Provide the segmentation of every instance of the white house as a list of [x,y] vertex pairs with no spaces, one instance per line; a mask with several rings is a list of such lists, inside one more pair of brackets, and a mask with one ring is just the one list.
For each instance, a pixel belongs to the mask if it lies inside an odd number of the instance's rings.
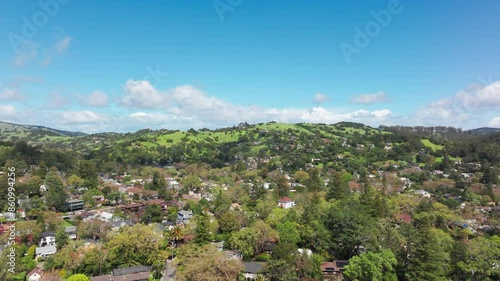
[[278,206],[284,209],[288,209],[294,207],[295,205],[295,204],[294,200],[288,197],[283,197],[278,200]]
[[57,249],[55,245],[48,245],[50,246],[38,247],[36,249],[36,259],[40,258],[43,259],[44,259],[49,256],[54,255],[57,251]]
[[426,198],[430,198],[431,196],[432,195],[428,192],[424,190],[417,190],[414,192],[422,197]]
[[56,233],[52,231],[48,231],[50,232],[44,232],[41,234],[41,238],[39,243],[39,247],[52,246],[52,245],[55,246],[56,242]]

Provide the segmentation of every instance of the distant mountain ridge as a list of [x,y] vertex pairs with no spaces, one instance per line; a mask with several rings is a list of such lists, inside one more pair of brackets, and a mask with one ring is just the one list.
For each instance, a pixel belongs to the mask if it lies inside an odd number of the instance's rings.
[[[168,134],[176,132],[180,133],[183,131],[163,129],[157,130],[143,129],[136,132],[122,133],[104,133],[90,134],[63,130],[37,125],[23,125],[0,121],[0,141],[24,141],[34,143],[51,143],[56,142],[69,144],[76,137],[83,137],[84,140],[93,142],[96,137],[101,138],[118,138],[145,135],[159,135]],[[211,130],[203,129],[197,131],[207,133],[212,132],[215,136],[219,132],[247,126],[253,127],[255,126],[263,128],[272,128],[278,130],[297,129],[304,130],[311,134],[321,129],[322,126],[332,126],[346,133],[350,131],[344,131],[344,128],[351,128],[350,130],[359,130],[390,131],[395,128],[399,127],[407,129],[416,128],[428,128],[426,127],[410,127],[396,126],[391,127],[381,126],[377,129],[359,123],[347,122],[341,122],[329,125],[321,123],[314,124],[310,123],[299,123],[295,124],[279,123],[272,121],[267,123],[262,123],[251,125],[244,123],[236,126]],[[457,129],[458,134],[487,135],[500,132],[500,128],[482,127],[469,130],[463,130]],[[192,129],[184,132],[196,131]],[[454,130],[456,128],[448,127]],[[430,130],[431,135],[433,130]]]
[[53,139],[68,138],[88,135],[81,132],[74,132],[56,129],[43,126],[33,125],[27,125],[17,124],[6,122],[0,121],[0,141],[17,141],[21,140],[26,141],[33,141],[42,140],[49,141]]
[[489,134],[500,132],[500,128],[484,127],[480,127],[482,128],[478,128],[469,130],[469,132],[473,133],[474,134],[484,135]]

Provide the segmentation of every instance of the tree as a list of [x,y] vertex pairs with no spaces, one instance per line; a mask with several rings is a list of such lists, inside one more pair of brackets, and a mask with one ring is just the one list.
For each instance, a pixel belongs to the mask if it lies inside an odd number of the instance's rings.
[[282,222],[284,222],[287,215],[289,211],[289,209],[284,209],[275,207],[269,215],[266,220],[266,224],[267,223],[273,227],[275,227]]
[[282,197],[290,195],[289,194],[289,189],[287,179],[280,175],[277,180],[276,183],[276,189],[275,191],[278,197]]
[[500,258],[500,236],[494,236],[490,238],[479,237],[472,240],[467,250],[466,260],[457,262],[457,266],[462,273],[463,276],[468,276],[473,275],[474,280],[499,280],[500,276],[500,268],[499,264]]
[[296,223],[288,221],[287,222],[281,223],[277,225],[277,230],[281,239],[279,240],[287,243],[297,244],[300,240],[300,235],[297,229]]
[[162,211],[161,206],[154,204],[147,204],[143,215],[141,219],[142,223],[144,223],[161,222],[163,219],[163,215]]
[[352,198],[345,201],[340,201],[335,205],[330,208],[324,221],[325,225],[331,234],[333,247],[329,252],[339,259],[348,259],[353,256],[359,254],[375,237],[374,233],[375,229],[375,222],[370,216],[362,205],[357,201]]
[[65,209],[65,203],[68,196],[67,195],[64,190],[63,184],[62,180],[58,177],[54,171],[49,171],[51,172],[47,173],[45,184],[47,186],[46,199],[46,203],[49,208],[56,210],[61,211]]
[[347,280],[358,281],[371,281],[373,280],[396,281],[397,279],[394,268],[397,263],[397,260],[391,250],[383,249],[380,253],[368,252],[362,254],[351,258],[348,265],[344,269],[344,274],[347,278]]
[[317,192],[322,190],[324,186],[323,180],[321,178],[319,174],[319,170],[316,168],[314,168],[309,171],[309,178],[307,181],[307,186],[309,191],[313,192]]
[[90,281],[90,278],[83,274],[75,274],[71,276],[66,280],[69,281]]
[[335,173],[330,179],[327,186],[327,190],[326,199],[328,200],[333,198],[337,200],[342,200],[346,198],[350,195],[350,190],[347,182],[342,179],[342,174],[340,173]]
[[267,198],[263,200],[261,199],[257,199],[255,209],[261,219],[265,220],[269,215],[276,207],[277,203],[276,202],[273,198]]
[[89,160],[85,160],[80,162],[78,170],[78,173],[82,180],[82,186],[86,187],[90,189],[92,188],[96,188],[98,186],[99,182],[97,171],[97,169],[94,161]]
[[177,247],[179,242],[183,240],[184,238],[184,234],[183,236],[182,229],[178,226],[176,226],[170,231],[169,236],[170,240],[174,241],[175,246]]
[[196,223],[195,234],[195,238],[194,242],[198,244],[205,244],[211,241],[211,236],[209,232],[209,226],[210,222],[208,216],[204,215],[201,215],[197,217]]
[[219,225],[219,231],[222,233],[230,233],[234,231],[236,231],[240,229],[240,222],[233,212],[229,211],[224,213],[220,216],[220,217],[218,221]]
[[205,245],[201,247],[193,244],[188,244],[179,249],[176,261],[177,265],[176,280],[184,280],[199,281],[212,280],[216,281],[229,280],[237,280],[237,275],[244,269],[241,261],[236,260],[229,258],[219,251],[214,247],[210,245]]
[[450,253],[452,249],[453,240],[449,234],[441,230],[430,227],[427,222],[422,222],[421,227],[419,226],[416,238],[410,245],[408,269],[406,272],[407,278],[411,280],[448,280],[445,278],[451,270],[450,263]]
[[166,183],[165,179],[158,171],[154,171],[153,174],[153,178],[151,183],[146,186],[149,188],[149,189],[158,191],[159,190],[165,190],[166,188]]
[[94,220],[84,221],[80,222],[77,229],[78,235],[81,238],[100,239],[106,237],[106,236],[111,230],[111,225],[108,223],[98,219],[92,219]]
[[246,258],[254,256],[256,252],[256,245],[258,245],[258,236],[253,228],[245,227],[236,232],[229,238],[228,243],[230,248],[237,250],[242,253],[242,255]]
[[254,247],[256,255],[257,254],[259,254],[263,252],[266,245],[270,243],[274,243],[278,241],[279,239],[279,235],[277,231],[272,228],[262,220],[258,220],[253,224],[252,228],[255,232],[257,235],[256,234],[256,239]]
[[65,246],[68,242],[69,241],[69,237],[64,228],[65,227],[59,227],[57,231],[56,232],[56,243],[57,249],[60,249]]
[[74,174],[68,178],[67,182],[69,186],[79,187],[82,184],[83,180],[78,176]]
[[109,241],[106,245],[106,248],[109,249],[109,260],[112,267],[125,267],[134,266],[139,264],[146,265],[152,265],[157,258],[158,255],[162,255],[166,257],[167,253],[160,250],[162,236],[153,225],[148,226],[140,224],[137,224],[133,226],[124,228],[118,233],[111,236]]
[[265,275],[269,281],[297,281],[298,279],[295,269],[295,266],[283,260],[271,260],[266,266],[264,270]]
[[297,182],[302,183],[306,183],[309,178],[309,174],[306,172],[302,170],[301,170],[294,172],[294,177]]

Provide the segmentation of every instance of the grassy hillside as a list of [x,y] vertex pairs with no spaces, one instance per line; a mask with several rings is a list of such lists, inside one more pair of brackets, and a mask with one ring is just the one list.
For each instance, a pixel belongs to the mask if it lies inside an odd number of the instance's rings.
[[72,132],[54,129],[42,126],[24,125],[9,123],[0,121],[0,141],[25,141],[31,143],[44,143],[58,142],[68,140],[74,137],[86,135],[79,132]]

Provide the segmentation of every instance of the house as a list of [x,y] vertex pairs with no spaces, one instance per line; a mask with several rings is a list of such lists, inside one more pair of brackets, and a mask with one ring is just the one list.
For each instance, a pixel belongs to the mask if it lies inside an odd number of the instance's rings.
[[39,244],[39,247],[50,246],[54,245],[55,246],[56,233],[52,231],[47,231],[49,232],[43,232],[40,237],[41,237]]
[[345,265],[346,267],[349,263],[349,260],[335,260],[332,262],[323,262],[320,266],[321,271],[323,272],[324,279],[327,280],[333,280],[337,281],[339,280],[343,280],[343,276],[342,276]]
[[306,255],[310,257],[311,255],[312,257],[312,250],[309,249],[299,248],[298,251],[300,255]]
[[18,210],[17,211],[17,215],[18,213],[19,217],[23,219],[26,218],[26,211],[24,209],[20,209]]
[[396,217],[396,222],[399,226],[400,223],[404,223],[408,224],[411,223],[411,215],[403,213],[404,214],[397,214]]
[[143,212],[145,209],[145,205],[142,203],[131,203],[133,204],[128,204],[122,207],[123,212],[127,214]]
[[210,244],[216,247],[218,251],[223,252],[224,244],[226,242],[223,241],[219,242],[214,242]]
[[294,207],[295,205],[295,204],[294,200],[288,197],[283,197],[278,200],[278,206],[284,209],[288,209]]
[[80,199],[70,199],[65,202],[65,209],[71,212],[81,210],[85,209],[84,208],[84,201]]
[[97,214],[96,218],[106,222],[112,221],[110,220],[113,218],[113,214],[105,211],[102,211]]
[[150,268],[146,266],[141,265],[137,266],[125,268],[113,269],[112,274],[92,277],[90,281],[148,281],[150,273]]
[[43,274],[43,271],[37,268],[35,268],[27,274],[28,281],[39,281],[41,278]]
[[241,205],[237,203],[234,203],[230,205],[230,210],[241,210]]
[[57,251],[57,250],[55,245],[47,245],[49,246],[37,247],[35,251],[36,257],[36,259],[40,259],[38,258],[44,259],[49,256],[54,255]]
[[178,190],[180,185],[176,180],[172,179],[167,179],[167,182],[168,188],[176,190]]
[[225,254],[227,258],[237,260],[242,260],[243,256],[241,252],[234,250],[227,250],[222,253]]
[[477,212],[487,213],[491,213],[492,211],[492,207],[490,206],[478,206],[473,209]]
[[149,200],[144,202],[144,204],[149,205],[156,205],[160,206],[162,210],[165,210],[167,207],[167,202],[165,200],[159,199],[152,199],[154,200]]
[[191,218],[192,218],[193,214],[194,213],[190,210],[186,211],[187,210],[182,210],[178,212],[177,220],[178,224],[180,222],[184,223],[188,223]]
[[422,197],[426,198],[430,198],[431,196],[432,195],[428,192],[424,190],[417,190],[414,192]]
[[244,262],[243,265],[244,265],[243,276],[245,281],[252,281],[256,280],[257,274],[263,269],[264,265],[260,263],[256,262]]
[[132,226],[133,224],[134,223],[130,220],[118,220],[116,221],[114,220],[110,222],[111,226],[111,230],[116,231],[123,227],[128,226]]
[[65,227],[65,233],[69,234],[68,235],[68,238],[74,240],[78,239],[77,238],[76,230],[76,226],[68,226],[70,227]]

